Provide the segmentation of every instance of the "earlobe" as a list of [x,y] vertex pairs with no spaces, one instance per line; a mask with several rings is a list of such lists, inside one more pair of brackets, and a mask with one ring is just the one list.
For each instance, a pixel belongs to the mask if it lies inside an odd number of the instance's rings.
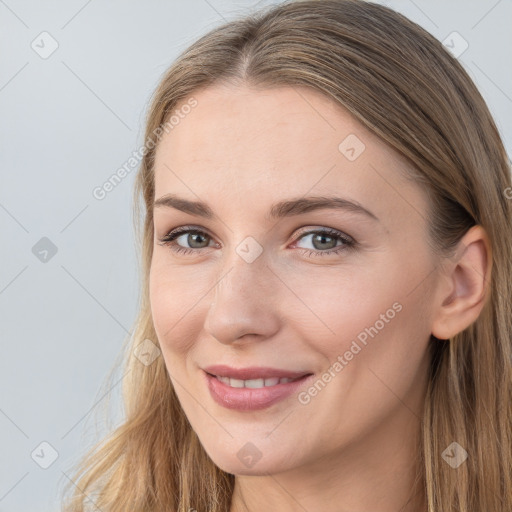
[[431,331],[432,335],[439,339],[448,339],[465,329],[477,319],[485,303],[489,289],[492,264],[492,257],[491,246],[485,230],[480,225],[471,227],[459,243],[455,256],[444,263],[443,283],[438,290],[438,298],[433,316],[433,321]]

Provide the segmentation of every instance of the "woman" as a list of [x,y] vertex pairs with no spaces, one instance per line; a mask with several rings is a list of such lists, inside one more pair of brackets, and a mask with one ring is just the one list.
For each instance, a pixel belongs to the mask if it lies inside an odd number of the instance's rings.
[[143,275],[141,309],[127,355],[125,382],[126,420],[83,461],[67,511],[82,511],[90,498],[101,511],[197,511],[234,512],[272,510],[415,512],[493,512],[512,510],[511,403],[512,282],[510,168],[504,147],[486,104],[463,68],[433,36],[401,15],[385,7],[356,0],[290,1],[212,30],[185,51],[164,76],[153,97],[147,120],[145,154],[136,185],[136,197],[144,200],[142,241]]

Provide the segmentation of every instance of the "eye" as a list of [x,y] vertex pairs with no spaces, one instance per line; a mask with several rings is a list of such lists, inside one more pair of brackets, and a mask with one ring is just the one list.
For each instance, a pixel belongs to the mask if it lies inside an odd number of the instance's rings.
[[[300,251],[310,257],[330,255],[337,254],[355,247],[357,242],[351,237],[337,230],[329,228],[324,228],[316,230],[304,232],[294,243],[295,244],[308,237],[312,237],[313,250],[301,248]],[[195,253],[210,246],[209,242],[213,241],[209,234],[202,230],[188,226],[184,226],[172,230],[159,240],[160,245],[168,246],[174,253],[189,254]],[[184,247],[178,243],[181,238],[183,243],[189,244],[189,247]]]
[[354,239],[337,230],[329,228],[326,228],[304,233],[296,240],[300,241],[308,237],[312,237],[311,240],[313,246],[313,250],[303,249],[302,250],[308,257],[312,257],[338,254],[342,252],[355,247],[356,243]]
[[[204,246],[204,240],[212,239],[209,235],[203,231],[198,229],[193,229],[188,226],[183,226],[168,233],[160,239],[160,245],[167,245],[173,252],[187,254],[193,253],[199,249],[207,247],[209,245]],[[191,248],[183,247],[176,242],[180,239],[191,244]]]

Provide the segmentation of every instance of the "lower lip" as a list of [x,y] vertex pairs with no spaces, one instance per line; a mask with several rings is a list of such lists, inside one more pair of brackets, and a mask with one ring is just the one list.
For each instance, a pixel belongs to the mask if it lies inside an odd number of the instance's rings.
[[292,394],[314,375],[307,375],[295,381],[259,388],[234,388],[222,382],[215,377],[203,371],[206,377],[209,390],[213,400],[222,406],[231,409],[246,411],[260,410],[266,408],[279,401],[284,399]]

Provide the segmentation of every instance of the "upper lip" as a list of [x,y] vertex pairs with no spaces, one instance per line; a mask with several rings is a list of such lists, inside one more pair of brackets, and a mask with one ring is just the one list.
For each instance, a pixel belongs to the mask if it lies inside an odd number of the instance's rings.
[[203,368],[203,370],[213,375],[221,377],[228,377],[243,380],[274,378],[288,378],[292,379],[312,374],[311,372],[297,371],[267,367],[257,367],[233,368],[226,365],[214,365]]

